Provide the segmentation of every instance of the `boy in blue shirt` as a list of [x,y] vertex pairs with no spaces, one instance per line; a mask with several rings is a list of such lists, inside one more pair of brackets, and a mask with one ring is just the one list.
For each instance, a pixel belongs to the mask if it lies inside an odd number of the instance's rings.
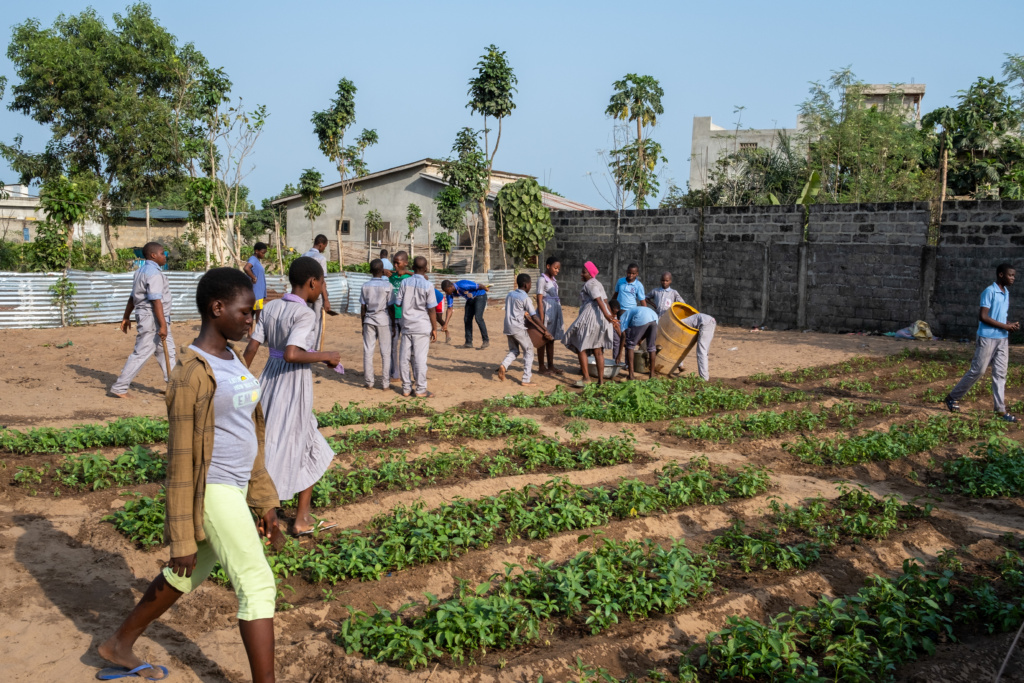
[[448,286],[442,284],[442,288],[445,294],[451,296],[460,296],[466,299],[466,303],[464,320],[465,326],[465,342],[462,348],[473,348],[473,323],[474,317],[481,332],[482,343],[481,350],[489,347],[489,338],[484,318],[484,312],[486,308],[489,285],[483,284],[468,280],[459,280],[452,282],[447,280]]
[[265,243],[257,242],[254,247],[253,255],[248,260],[243,269],[246,275],[251,279],[256,300],[253,309],[253,330],[258,321],[260,313],[264,307],[267,293],[267,288],[265,276],[265,270],[261,263],[266,254],[268,248]]
[[[639,301],[646,300],[646,293],[644,287],[638,278],[639,266],[635,263],[630,263],[627,268],[625,277],[619,278],[616,284],[613,294],[609,303],[613,305],[617,303],[623,312],[636,308]],[[622,349],[621,339],[617,343],[617,351],[615,357],[617,363],[622,364]]]
[[634,301],[634,306],[624,311],[618,302],[612,305],[612,311],[619,316],[621,334],[616,339],[616,356],[620,355],[621,346],[625,346],[628,375],[629,380],[635,379],[634,368],[634,352],[642,340],[650,354],[649,377],[653,378],[654,366],[657,356],[657,348],[656,343],[658,327],[658,315],[653,309],[649,308],[643,300]]
[[1006,411],[1004,394],[1008,361],[1008,332],[1020,330],[1020,322],[1007,323],[1009,303],[1009,287],[1015,282],[1015,269],[1009,264],[1004,263],[997,266],[996,281],[982,292],[981,296],[975,353],[969,370],[945,398],[945,404],[951,412],[960,412],[959,401],[983,374],[988,367],[992,366],[992,390],[995,411],[1007,422],[1016,422],[1017,418]]

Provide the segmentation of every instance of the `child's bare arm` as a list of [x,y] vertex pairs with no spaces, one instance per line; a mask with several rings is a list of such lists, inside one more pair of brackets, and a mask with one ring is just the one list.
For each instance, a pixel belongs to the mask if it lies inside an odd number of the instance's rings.
[[260,345],[260,342],[254,339],[250,339],[243,353],[243,359],[246,367],[251,367],[251,364],[257,352]]
[[135,307],[133,298],[130,294],[127,301],[126,307],[120,326],[121,331],[126,334],[131,328],[131,324],[130,317]]
[[332,367],[334,367],[340,363],[340,353],[336,351],[307,351],[298,346],[292,345],[287,345],[284,351],[283,358],[287,363],[302,364],[312,364],[322,362]]
[[156,317],[158,324],[158,333],[161,338],[166,339],[168,333],[167,324],[164,315],[162,300],[156,299],[152,301],[154,317]]

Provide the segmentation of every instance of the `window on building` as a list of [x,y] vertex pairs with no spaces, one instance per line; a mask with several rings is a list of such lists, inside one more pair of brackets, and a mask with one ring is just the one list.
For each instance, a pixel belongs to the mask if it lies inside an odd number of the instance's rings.
[[758,145],[756,142],[740,142],[739,145],[740,150],[752,150],[757,149]]
[[391,223],[390,221],[382,221],[382,229],[374,231],[367,229],[366,234],[366,242],[373,244],[380,244],[385,245],[391,243],[390,231]]
[[[340,229],[341,235],[350,235],[350,229],[351,225],[349,220],[341,221]],[[336,231],[338,228],[339,221],[336,220]]]
[[23,227],[23,242],[27,242],[31,241],[30,229],[27,227]]

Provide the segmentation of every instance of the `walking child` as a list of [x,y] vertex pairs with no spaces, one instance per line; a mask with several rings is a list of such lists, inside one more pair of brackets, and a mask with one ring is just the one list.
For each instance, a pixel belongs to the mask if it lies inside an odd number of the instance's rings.
[[[284,542],[277,527],[276,508],[280,505],[275,487],[264,465],[264,420],[258,403],[262,387],[236,355],[228,342],[240,340],[250,329],[255,298],[249,278],[234,268],[216,268],[204,274],[197,286],[196,303],[201,316],[200,334],[182,354],[181,363],[172,371],[166,397],[169,423],[164,541],[170,544],[170,560],[114,635],[99,646],[99,655],[118,666],[100,671],[99,678],[135,675],[153,681],[168,677],[167,667],[142,662],[133,652],[134,644],[144,631],[182,596],[200,586],[217,562],[225,569],[237,597],[239,627],[255,683],[274,682],[274,646],[275,578],[266,560],[260,535],[269,536],[276,545]],[[261,520],[254,525],[250,507]]]
[[992,370],[992,392],[995,410],[1006,422],[1016,422],[1017,418],[1005,410],[1005,384],[1009,357],[1008,340],[1009,332],[1020,330],[1020,322],[1007,323],[1009,304],[1009,288],[1015,282],[1015,269],[1008,263],[999,264],[996,271],[996,281],[984,290],[981,295],[975,351],[969,370],[945,398],[945,403],[950,412],[960,412],[959,401],[984,373],[989,366]]
[[340,353],[319,351],[314,346],[318,333],[317,318],[308,305],[320,298],[324,284],[323,270],[313,258],[299,257],[288,267],[291,292],[267,304],[244,352],[245,363],[250,366],[260,345],[266,343],[270,355],[261,377],[262,389],[261,405],[266,416],[266,467],[281,498],[287,501],[298,494],[298,509],[292,531],[298,536],[336,526],[315,521],[311,514],[312,486],[320,479],[333,460],[334,453],[318,429],[313,407],[313,387],[312,364],[321,362],[333,368],[340,363]]
[[267,293],[267,288],[264,267],[261,262],[265,258],[268,247],[264,242],[257,242],[254,247],[253,255],[248,260],[243,269],[245,273],[249,276],[253,284],[253,288],[256,299],[254,306],[254,325],[258,322],[259,316],[264,306]]
[[391,284],[384,275],[384,267],[381,259],[374,259],[370,264],[371,279],[362,286],[360,298],[363,346],[363,366],[366,389],[373,389],[375,379],[373,361],[374,345],[379,345],[382,367],[382,375],[381,390],[388,390],[391,367],[391,344],[392,340],[390,320],[388,313],[388,303],[392,294]]
[[581,274],[582,286],[580,296],[580,307],[578,317],[565,332],[563,343],[567,348],[578,355],[582,377],[575,385],[578,389],[585,387],[589,380],[587,356],[592,354],[596,360],[597,380],[599,385],[604,384],[604,350],[613,348],[614,336],[620,332],[619,322],[612,314],[608,306],[605,289],[597,279],[598,269],[592,262],[588,261],[584,264]]
[[[320,296],[312,304],[312,309],[316,317],[317,334],[314,345],[310,348],[318,350],[322,348],[323,338],[323,315],[331,310],[327,289],[325,285]],[[327,261],[323,253],[329,244],[326,235],[319,234],[314,238],[313,247],[302,256],[314,259],[320,266],[325,279],[328,270]]]
[[[170,319],[172,300],[168,279],[161,267],[167,262],[164,248],[158,242],[149,242],[143,248],[144,263],[135,274],[131,291],[119,329],[126,335],[131,328],[131,316],[134,310],[137,328],[137,336],[134,348],[117,379],[109,390],[111,395],[120,398],[128,398],[130,384],[149,358],[155,354],[164,376],[165,382],[169,381],[169,372],[175,366],[176,351],[170,329]],[[165,342],[169,358],[164,357]]]
[[[563,371],[555,367],[553,362],[555,341],[559,341],[564,338],[563,321],[563,315],[560,299],[557,278],[560,272],[561,263],[559,257],[551,256],[546,260],[545,269],[539,280],[537,290],[537,309],[540,322],[551,335],[551,339],[539,351],[538,356],[539,374],[544,375],[554,374],[563,375]],[[545,353],[547,358],[547,366],[545,366]]]
[[669,272],[664,272],[661,276],[660,283],[662,287],[653,289],[647,296],[647,299],[652,305],[659,318],[666,312],[671,309],[672,303],[686,303],[678,291],[671,287],[672,283],[672,274]]
[[653,378],[655,364],[657,356],[657,348],[656,344],[658,328],[658,314],[641,300],[638,305],[624,312],[617,304],[612,304],[612,311],[618,313],[621,334],[616,341],[616,355],[619,351],[618,345],[624,342],[626,352],[625,354],[629,380],[635,380],[634,366],[635,368],[634,352],[642,341],[650,355],[649,366],[649,378]]
[[[681,320],[684,324],[697,330],[697,338],[695,346],[698,374],[705,382],[710,380],[708,358],[710,345],[714,336],[717,324],[715,318],[706,314],[698,313]],[[682,374],[682,360],[678,366],[678,372]]]
[[389,311],[392,326],[391,363],[391,382],[399,380],[400,356],[404,319],[402,306],[397,304],[397,296],[402,283],[414,274],[408,270],[409,261],[407,252],[399,251],[394,256],[394,262],[395,270],[388,278],[392,288],[391,304]]
[[[637,306],[637,301],[646,299],[645,289],[638,278],[639,266],[635,263],[631,263],[627,266],[626,275],[617,281],[610,303],[616,303],[623,311],[627,311]],[[620,341],[615,358],[616,362],[621,364],[623,348]]]
[[526,329],[527,319],[536,328],[543,333],[546,339],[550,340],[552,336],[545,328],[537,317],[537,310],[530,299],[531,277],[527,274],[521,273],[516,278],[517,289],[507,295],[505,301],[505,313],[503,333],[507,336],[509,351],[496,372],[501,381],[505,380],[507,370],[518,356],[521,348],[524,355],[524,371],[521,385],[531,385],[532,367],[535,352],[534,345]]
[[402,282],[396,300],[396,306],[402,309],[402,343],[400,361],[400,373],[402,384],[402,396],[409,397],[412,391],[412,373],[416,378],[415,396],[419,398],[430,398],[435,395],[427,389],[427,361],[430,343],[436,340],[436,298],[433,287],[425,277],[428,265],[426,257],[416,256],[413,262],[414,274]]

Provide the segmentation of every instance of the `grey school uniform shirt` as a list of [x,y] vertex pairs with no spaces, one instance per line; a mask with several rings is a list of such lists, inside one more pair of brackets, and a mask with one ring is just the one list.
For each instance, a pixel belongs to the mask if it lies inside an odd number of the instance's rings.
[[147,259],[136,273],[133,280],[132,296],[136,315],[153,315],[153,300],[161,300],[165,318],[170,319],[172,300],[167,275],[156,262]]
[[360,305],[366,305],[366,315],[363,323],[380,327],[388,327],[390,323],[387,308],[393,291],[392,286],[386,277],[381,276],[373,278],[365,283],[361,288]]
[[524,316],[527,312],[531,315],[536,315],[536,309],[529,295],[521,289],[517,289],[507,294],[505,302],[505,312],[503,334],[508,335],[514,335],[518,332],[524,332],[526,329]]
[[433,325],[430,318],[431,311],[436,308],[436,298],[433,285],[424,277],[418,273],[402,281],[395,303],[402,307],[403,317],[402,331],[403,335],[429,335],[433,330]]

